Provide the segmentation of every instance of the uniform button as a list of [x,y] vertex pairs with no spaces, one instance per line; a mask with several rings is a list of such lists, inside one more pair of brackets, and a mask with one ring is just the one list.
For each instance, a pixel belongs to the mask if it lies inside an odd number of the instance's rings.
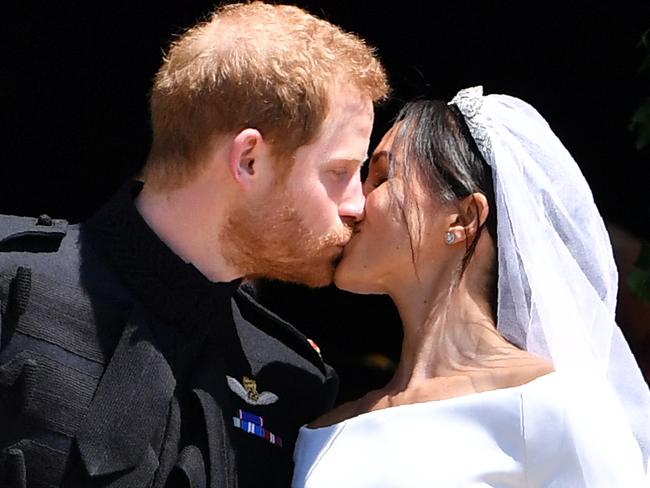
[[39,216],[37,221],[37,225],[46,226],[52,226],[53,222],[51,217],[45,214]]

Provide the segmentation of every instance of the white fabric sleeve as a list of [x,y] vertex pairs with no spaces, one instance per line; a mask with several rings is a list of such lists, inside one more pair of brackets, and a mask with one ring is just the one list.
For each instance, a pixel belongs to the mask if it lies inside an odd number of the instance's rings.
[[608,488],[615,487],[638,488],[650,486],[646,478],[643,460],[638,444],[626,424],[616,397],[607,383],[563,376],[557,383],[556,391],[529,389],[522,393],[522,418],[525,446],[527,487],[572,488]]

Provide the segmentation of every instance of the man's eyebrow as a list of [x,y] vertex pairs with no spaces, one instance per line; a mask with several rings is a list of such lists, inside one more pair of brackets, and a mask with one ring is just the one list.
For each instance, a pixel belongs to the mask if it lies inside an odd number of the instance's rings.
[[342,163],[358,165],[361,168],[369,159],[367,155],[361,160],[358,158],[346,156],[339,157],[337,156],[331,158],[326,161],[326,164],[337,163]]

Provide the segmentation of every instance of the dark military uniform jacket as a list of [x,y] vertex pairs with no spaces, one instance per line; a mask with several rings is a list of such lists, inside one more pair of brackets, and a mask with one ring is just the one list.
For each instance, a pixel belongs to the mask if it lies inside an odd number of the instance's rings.
[[80,487],[269,487],[289,485],[292,472],[292,452],[299,427],[332,407],[337,387],[336,376],[300,332],[258,304],[237,282],[211,283],[190,264],[183,262],[155,236],[136,210],[132,201],[143,185],[135,181],[124,186],[96,216],[81,225],[69,226],[61,220],[0,217],[0,484],[3,488]]

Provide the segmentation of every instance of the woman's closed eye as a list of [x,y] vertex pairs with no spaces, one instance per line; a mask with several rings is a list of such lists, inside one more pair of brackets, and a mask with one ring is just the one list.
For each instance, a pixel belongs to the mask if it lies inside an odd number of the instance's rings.
[[374,153],[370,161],[367,172],[367,176],[364,182],[363,188],[366,195],[372,191],[378,188],[389,179],[389,162],[391,155],[386,150],[381,150]]
[[384,183],[388,180],[387,174],[383,171],[379,172],[375,168],[371,168],[367,177],[363,184],[363,190],[366,195],[371,192],[378,188]]
[[378,188],[380,186],[388,180],[387,176],[379,176],[372,179],[371,184],[374,188]]
[[374,188],[378,187],[388,180],[389,176],[388,171],[388,166],[384,158],[382,158],[370,166],[367,177],[366,182]]

